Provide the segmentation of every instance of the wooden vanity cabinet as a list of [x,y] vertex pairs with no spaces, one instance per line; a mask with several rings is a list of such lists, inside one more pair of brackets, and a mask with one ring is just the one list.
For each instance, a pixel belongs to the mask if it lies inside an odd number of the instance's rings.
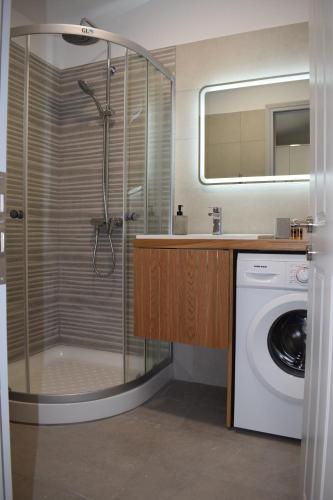
[[232,251],[217,249],[183,249],[135,248],[134,257],[135,301],[135,336],[214,348],[227,349],[231,330],[231,301]]
[[227,349],[228,356],[227,373],[227,404],[226,425],[231,428],[233,419],[233,374],[234,352],[234,279],[237,251],[272,252],[305,252],[307,241],[259,239],[250,240],[246,239],[231,240],[205,239],[169,239],[137,239],[134,243],[134,268],[135,336],[223,349]]

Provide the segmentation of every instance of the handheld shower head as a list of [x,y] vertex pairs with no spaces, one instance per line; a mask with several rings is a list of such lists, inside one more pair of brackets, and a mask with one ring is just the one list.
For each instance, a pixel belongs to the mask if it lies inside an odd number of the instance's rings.
[[81,90],[86,94],[91,97],[94,96],[94,92],[92,88],[83,80],[79,79],[77,82]]
[[87,95],[92,98],[101,116],[104,116],[104,111],[102,106],[96,97],[95,98],[94,90],[90,87],[86,81],[79,79],[77,82],[80,89]]

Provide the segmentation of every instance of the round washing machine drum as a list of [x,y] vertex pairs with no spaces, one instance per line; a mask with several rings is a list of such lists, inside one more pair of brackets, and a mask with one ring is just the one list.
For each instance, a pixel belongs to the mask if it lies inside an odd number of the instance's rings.
[[307,298],[307,293],[291,293],[274,299],[263,307],[254,318],[249,327],[247,338],[247,352],[250,364],[257,377],[268,389],[281,397],[298,402],[304,399],[304,378],[306,338]]
[[292,375],[304,378],[306,346],[307,324],[307,311],[303,309],[286,312],[276,319],[270,329],[268,334],[267,343],[270,354],[272,358],[281,369]]

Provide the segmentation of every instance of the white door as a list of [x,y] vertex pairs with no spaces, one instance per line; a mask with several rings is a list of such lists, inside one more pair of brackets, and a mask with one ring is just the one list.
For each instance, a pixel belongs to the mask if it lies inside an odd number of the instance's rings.
[[4,221],[5,217],[4,208],[4,196],[5,186],[4,179],[6,167],[6,140],[7,118],[8,64],[9,40],[10,18],[10,0],[0,0],[0,498],[6,500],[12,500],[12,495],[10,453],[9,426],[8,395],[7,358],[7,339],[6,316],[6,287],[4,283],[5,258],[4,253]]
[[311,183],[311,212],[316,226],[312,236],[312,249],[317,253],[313,256],[312,267],[313,276],[309,304],[309,319],[310,331],[307,345],[304,439],[303,443],[304,473],[302,484],[302,500],[333,500],[333,313],[333,4],[332,0],[311,0],[310,25],[310,56],[311,118],[313,159],[313,169]]

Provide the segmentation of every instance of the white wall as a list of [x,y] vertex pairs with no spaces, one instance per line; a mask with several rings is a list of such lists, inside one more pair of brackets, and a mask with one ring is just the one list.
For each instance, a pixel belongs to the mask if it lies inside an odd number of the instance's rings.
[[[199,91],[201,87],[210,84],[219,83],[293,73],[305,72],[309,71],[308,38],[307,24],[299,24],[177,46],[176,53],[176,174],[175,204],[182,203],[185,207],[185,213],[189,215],[189,233],[210,232],[212,222],[207,215],[209,206],[215,205],[223,207],[224,230],[228,232],[244,232],[273,233],[273,221],[275,217],[305,217],[308,213],[308,183],[284,183],[213,186],[205,186],[200,183],[198,177],[198,121]],[[217,350],[213,351],[182,345],[174,345],[175,378],[183,380],[222,385],[226,383],[226,352]]]
[[[107,47],[105,42],[100,42],[93,45],[83,47],[79,46],[75,46],[67,43],[58,36],[49,35],[31,35],[31,51],[36,55],[60,69],[105,60],[107,56]],[[12,9],[12,27],[47,22],[49,18],[46,5],[39,12],[37,8],[38,4],[45,4],[45,0],[40,0],[38,3],[36,0],[30,13],[25,8],[23,14],[21,10]],[[121,56],[124,55],[125,49],[113,45],[111,57]],[[15,42],[24,47],[25,43],[23,37],[15,38]],[[19,2],[15,1],[13,6],[17,6]]]
[[177,380],[181,380],[225,387],[227,386],[227,352],[224,350],[209,348],[204,348],[180,344],[174,344],[173,352],[174,358],[174,376]]
[[12,0],[11,26],[15,26],[25,24],[32,24],[46,22],[48,13],[47,12],[47,0]]
[[22,24],[22,18],[15,13],[20,13],[33,22],[67,23],[78,24],[82,17],[87,17],[103,29],[118,33],[142,45],[148,49],[158,48],[239,33],[306,21],[308,20],[308,0],[176,0],[20,0],[13,0],[14,15],[12,25]]
[[213,186],[201,185],[198,176],[198,97],[200,88],[208,84],[218,83],[309,71],[308,54],[308,31],[306,23],[264,30],[177,46],[176,53],[176,155],[175,204],[183,204],[185,212],[189,217],[189,233],[210,232],[212,222],[207,215],[209,206],[223,206],[224,231],[228,232],[273,233],[273,222],[276,217],[305,217],[308,213],[308,182]]
[[[305,21],[308,19],[308,0],[167,0],[93,0],[44,0],[47,4],[47,14],[49,22],[63,22],[78,23],[79,19],[84,16],[90,17],[93,21],[104,29],[120,33],[150,49],[180,44],[227,35]],[[30,3],[25,0],[13,0],[22,3]]]

